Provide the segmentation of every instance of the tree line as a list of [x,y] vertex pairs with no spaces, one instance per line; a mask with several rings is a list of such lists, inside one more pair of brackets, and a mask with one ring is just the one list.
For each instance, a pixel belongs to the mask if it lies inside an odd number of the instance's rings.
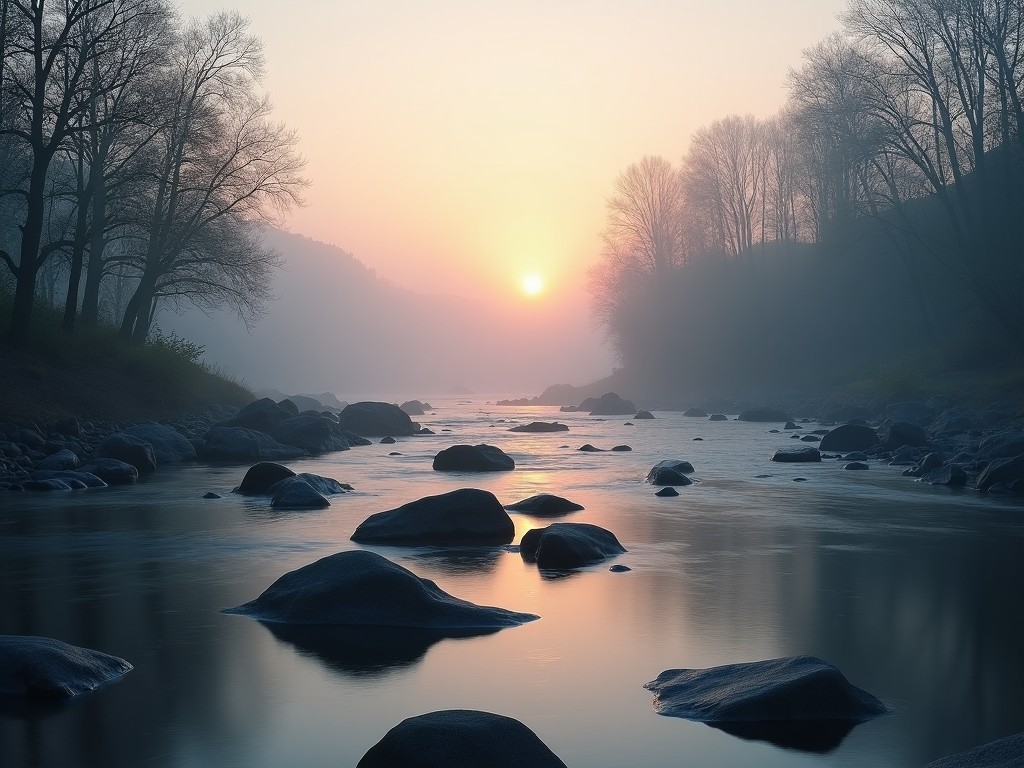
[[834,243],[876,231],[885,235],[887,252],[898,261],[925,326],[934,312],[926,293],[931,269],[944,271],[1001,330],[1019,353],[1024,352],[1024,251],[1020,244],[1024,194],[1024,9],[1019,0],[848,0],[841,31],[804,52],[802,65],[789,72],[787,104],[769,119],[732,115],[699,128],[677,167],[662,157],[645,157],[620,174],[609,202],[601,258],[588,276],[598,318],[620,350],[629,340],[632,317],[668,275],[699,278],[711,258],[738,270],[759,252],[786,253],[786,245]]
[[45,282],[60,282],[65,300],[63,326],[68,332],[112,322],[127,342],[144,343],[159,305],[187,301],[201,307],[231,306],[248,322],[259,316],[270,293],[270,277],[278,256],[261,243],[257,227],[302,202],[304,161],[297,151],[297,134],[273,118],[271,104],[260,88],[265,62],[260,40],[250,33],[247,19],[235,12],[219,12],[202,19],[181,19],[167,0],[1,0],[0,5],[0,257],[9,272],[13,296],[8,335],[13,345],[30,345],[32,310]]

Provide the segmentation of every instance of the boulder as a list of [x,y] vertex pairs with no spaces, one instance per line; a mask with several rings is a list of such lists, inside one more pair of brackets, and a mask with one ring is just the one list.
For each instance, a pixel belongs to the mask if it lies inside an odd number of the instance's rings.
[[133,483],[138,479],[139,473],[134,465],[115,459],[99,458],[80,468],[81,472],[89,473],[96,476],[109,485],[120,485]]
[[498,545],[510,543],[515,535],[514,523],[495,496],[489,491],[467,488],[439,495],[424,497],[393,509],[371,515],[356,528],[350,539],[359,543],[415,546],[428,545]]
[[[352,491],[353,487],[349,484],[340,482],[335,479],[310,473],[299,473],[293,478],[304,482],[316,491],[324,496],[337,495]],[[271,495],[276,494],[281,483],[287,482],[291,478],[286,478],[274,485],[268,490]]]
[[279,443],[301,449],[313,455],[334,451],[349,450],[349,443],[342,437],[340,426],[319,412],[307,411],[281,421],[269,431],[270,436]]
[[292,416],[296,416],[301,412],[298,406],[292,399],[286,398],[277,403],[278,407],[287,411]]
[[820,442],[821,437],[813,434],[803,435],[800,439],[804,442]]
[[381,438],[379,442],[381,444],[386,444],[388,445],[397,443],[396,439],[390,436],[386,436]]
[[197,456],[194,446],[185,436],[172,427],[158,424],[144,424],[125,429],[124,434],[130,435],[150,444],[157,465],[193,462],[197,460]]
[[777,462],[792,463],[821,462],[821,455],[818,449],[812,446],[801,446],[803,447],[786,448],[778,449],[771,458],[771,461]]
[[69,470],[58,471],[44,470],[36,470],[31,473],[31,479],[35,481],[56,480],[64,481],[73,480],[80,483],[87,488],[100,488],[107,487],[107,483],[97,476],[89,472]]
[[738,421],[757,422],[787,422],[791,421],[791,417],[781,410],[766,408],[754,408],[742,411],[738,416]]
[[943,454],[936,452],[925,454],[910,470],[906,470],[903,474],[908,476],[921,477],[940,467],[947,461],[947,457]]
[[53,471],[72,470],[80,466],[80,459],[76,454],[67,449],[62,449],[50,455],[36,463],[36,468],[40,470]]
[[21,483],[22,489],[28,491],[69,491],[75,489],[70,480],[50,478],[41,480],[29,480]]
[[929,443],[928,436],[924,429],[916,424],[908,422],[891,422],[885,432],[884,444],[888,449],[893,450],[903,446],[918,447],[927,447]]
[[245,428],[215,426],[209,431],[199,453],[205,461],[242,462],[265,460],[276,461],[294,459],[306,455],[306,451],[300,448],[281,444],[265,433]]
[[679,496],[679,493],[673,486],[669,485],[659,489],[655,494],[656,496],[661,497],[675,497]]
[[697,408],[689,408],[684,411],[682,415],[685,417],[699,417],[703,418],[709,416],[703,409]]
[[663,460],[653,467],[646,476],[646,481],[654,485],[669,486],[680,485],[684,486],[692,484],[691,480],[684,475],[694,472],[694,468],[690,462],[682,460]]
[[297,407],[290,403],[291,408],[280,405],[269,398],[261,398],[245,406],[232,418],[222,422],[216,426],[253,430],[269,434],[275,426],[297,414]]
[[929,427],[929,431],[935,435],[952,435],[966,433],[974,427],[974,421],[967,410],[959,408],[942,411],[932,422]]
[[590,415],[604,416],[615,415],[630,415],[635,414],[637,410],[633,403],[620,397],[615,393],[606,393],[599,398],[592,406],[590,410]]
[[317,398],[307,395],[291,395],[287,398],[296,408],[298,413],[309,411],[313,411],[325,413],[324,403]]
[[72,645],[51,638],[16,635],[0,635],[0,695],[28,699],[68,698],[94,689],[125,674],[134,667],[123,659],[93,650]]
[[514,426],[508,430],[509,432],[522,433],[541,433],[564,432],[570,431],[567,425],[556,422],[539,422],[535,421],[528,424]]
[[23,444],[29,448],[38,451],[43,449],[46,443],[45,439],[34,429],[26,428],[21,428],[9,434],[10,439]]
[[633,417],[634,420],[651,420],[655,419],[654,415],[649,411],[645,410],[641,410],[636,413]]
[[296,477],[290,477],[275,484],[271,503],[272,508],[285,509],[318,509],[330,507],[330,502],[307,482],[303,479]]
[[967,479],[967,475],[963,468],[955,464],[948,464],[931,470],[921,478],[922,482],[934,485],[943,485],[955,487],[965,486]]
[[402,403],[399,408],[411,417],[414,416],[421,416],[425,415],[427,408],[425,404],[417,400],[413,400]]
[[613,452],[631,452],[633,447],[624,444],[613,446],[610,450]]
[[585,510],[583,506],[562,497],[552,494],[538,494],[506,506],[506,510],[524,512],[537,517],[557,517],[577,511]]
[[292,470],[280,464],[269,462],[261,462],[249,467],[241,483],[233,492],[245,495],[268,495],[271,491],[271,487],[282,480],[296,476]]
[[844,452],[857,451],[864,451],[879,443],[878,437],[874,429],[870,427],[856,424],[844,424],[833,429],[823,436],[819,448],[824,451],[840,451]]
[[783,427],[784,430],[797,430],[801,428],[797,424],[792,421],[787,421]]
[[408,718],[393,728],[361,758],[356,768],[454,768],[458,766],[477,766],[489,768],[566,768],[565,764],[529,728],[519,721],[505,716],[474,710],[443,710]]
[[107,437],[100,444],[96,453],[97,458],[112,458],[133,465],[140,474],[152,473],[156,468],[155,454],[150,443],[137,437],[122,432]]
[[869,465],[865,463],[861,462],[849,462],[844,467],[845,470],[860,471],[867,470],[869,469]]
[[409,415],[398,406],[390,403],[365,401],[349,404],[340,412],[339,421],[342,428],[349,430],[363,437],[408,436],[414,434],[415,429]]
[[1000,484],[1010,486],[1017,481],[1024,481],[1024,454],[1009,458],[1003,458],[992,460],[978,478],[976,488],[981,491],[988,491],[993,485]]
[[1003,738],[969,750],[931,762],[924,768],[1024,768],[1024,733]]
[[716,413],[709,416],[708,420],[713,422],[722,421],[727,421],[728,417],[724,414]]
[[1024,453],[1024,432],[1005,431],[988,436],[981,441],[978,449],[977,458],[981,460],[989,460],[1000,458],[1010,458]]
[[256,599],[235,608],[225,609],[223,613],[243,615],[265,622],[329,625],[411,627],[458,630],[512,627],[537,619],[535,615],[478,605],[456,598],[437,587],[433,581],[419,578],[415,574],[377,554],[362,549],[330,555],[280,577]]
[[514,460],[497,447],[485,444],[473,445],[460,444],[442,450],[434,458],[432,466],[435,471],[485,472],[490,471],[509,471],[514,470],[515,466]]
[[588,443],[581,446],[576,450],[586,452],[603,452],[603,449],[598,448]]
[[583,523],[554,523],[544,528],[528,530],[523,536],[520,545],[521,556],[528,562],[535,562],[540,569],[571,569],[595,563],[627,552],[610,531],[595,525]]

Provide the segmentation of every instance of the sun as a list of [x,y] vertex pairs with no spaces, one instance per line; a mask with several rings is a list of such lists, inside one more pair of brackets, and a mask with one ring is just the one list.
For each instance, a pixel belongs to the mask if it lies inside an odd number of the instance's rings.
[[521,289],[527,296],[534,297],[543,292],[544,288],[544,281],[540,274],[534,273],[530,273],[522,277],[521,284]]

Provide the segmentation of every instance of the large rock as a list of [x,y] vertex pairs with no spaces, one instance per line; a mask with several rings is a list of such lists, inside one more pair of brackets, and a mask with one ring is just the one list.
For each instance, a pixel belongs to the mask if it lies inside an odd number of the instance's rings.
[[583,506],[567,499],[553,494],[538,494],[506,506],[505,509],[520,512],[524,512],[537,517],[558,517],[572,512],[584,510]]
[[297,407],[292,403],[291,408],[275,403],[271,398],[262,398],[249,404],[243,408],[231,419],[221,422],[218,426],[248,429],[269,434],[276,425],[297,414]]
[[969,750],[931,762],[924,768],[1024,768],[1024,733],[1003,738]]
[[608,416],[611,415],[632,415],[636,413],[637,409],[631,401],[625,400],[615,393],[606,393],[599,398],[592,406],[590,410],[590,415]]
[[271,461],[289,460],[307,455],[303,449],[282,444],[263,432],[242,428],[215,426],[209,432],[199,452],[201,457],[206,461],[242,462],[266,460]]
[[879,443],[878,435],[872,427],[856,424],[844,424],[833,429],[823,436],[819,448],[823,451],[839,451],[843,452],[858,451],[864,451]]
[[62,481],[73,480],[83,484],[85,488],[102,488],[107,487],[107,483],[97,476],[91,473],[87,472],[71,470],[60,470],[56,471],[46,470],[36,470],[31,473],[31,479],[35,481],[58,480]]
[[685,486],[693,483],[686,475],[695,471],[690,461],[680,460],[663,460],[653,467],[646,476],[646,481],[654,485],[667,486],[681,485]]
[[[298,473],[294,478],[303,481],[319,493],[325,496],[344,494],[355,489],[349,484],[340,482],[335,479],[310,473]],[[270,494],[277,494],[279,483],[270,488]],[[288,478],[280,482],[283,483],[288,482]]]
[[1010,458],[1024,453],[1024,432],[1005,431],[985,437],[980,443],[976,457],[981,460],[989,460],[1003,458]]
[[454,597],[437,587],[434,582],[420,578],[406,569],[371,551],[357,550],[331,555],[283,575],[254,600],[222,612],[249,616],[260,621],[302,624],[369,626],[415,627],[457,630],[512,627],[537,619],[536,615],[477,605]]
[[508,432],[523,433],[541,433],[564,432],[569,431],[569,427],[564,424],[556,422],[537,422],[536,421],[528,424],[518,425],[509,429]]
[[520,544],[520,555],[528,562],[535,562],[540,569],[571,569],[595,563],[626,552],[613,533],[596,525],[581,523],[555,523],[543,528],[530,530],[525,533]]
[[767,408],[755,408],[742,411],[738,416],[738,421],[757,422],[783,422],[791,421],[791,417],[784,412],[779,410]]
[[771,458],[771,461],[785,463],[798,463],[821,462],[821,455],[819,450],[812,446],[801,446],[803,447],[785,448],[778,449]]
[[929,443],[928,435],[923,428],[916,424],[909,422],[892,422],[886,429],[884,443],[887,449],[893,450],[903,446],[918,447],[927,447]]
[[35,467],[39,470],[55,471],[70,470],[78,468],[81,462],[78,456],[68,449],[62,449],[48,456],[37,463]]
[[341,429],[338,424],[318,412],[308,411],[284,420],[277,424],[269,433],[272,438],[282,444],[300,448],[314,455],[326,452],[348,450],[350,445],[341,435]]
[[432,464],[433,469],[439,471],[461,471],[470,472],[509,471],[514,470],[515,466],[514,460],[497,447],[485,444],[474,445],[459,444],[442,450],[435,457]]
[[1017,481],[1024,485],[1024,454],[1010,458],[996,459],[990,462],[977,481],[976,488],[981,491],[987,491],[996,484],[1001,484],[1010,487]]
[[133,436],[150,444],[152,448],[157,465],[185,463],[196,461],[197,457],[196,451],[192,443],[183,435],[172,427],[158,424],[144,424],[125,429],[123,433]]
[[709,416],[708,420],[713,422],[722,421],[726,421],[729,419],[725,414],[717,413]]
[[397,508],[372,515],[359,525],[351,536],[352,540],[361,543],[416,546],[423,545],[498,545],[510,543],[515,535],[514,523],[495,496],[488,491],[466,488],[443,494],[421,498]]
[[937,435],[951,435],[965,433],[974,428],[974,420],[968,410],[961,408],[955,408],[943,411],[934,419],[929,427],[931,433]]
[[646,410],[639,410],[633,417],[634,420],[651,420],[655,419],[654,415],[650,411]]
[[156,468],[156,460],[152,445],[143,439],[122,432],[107,437],[100,444],[96,453],[97,458],[112,458],[133,465],[140,474],[152,473]]
[[93,650],[72,645],[51,638],[15,635],[0,635],[0,695],[21,698],[68,698],[93,689],[125,674],[134,667],[123,659]]
[[295,472],[285,466],[272,462],[261,462],[249,467],[240,485],[233,492],[245,495],[268,495],[272,486],[281,481],[295,476]]
[[886,705],[869,693],[851,685],[836,667],[815,657],[797,656],[757,662],[734,664],[704,669],[675,669],[666,671],[644,686],[655,693],[653,707],[659,714],[705,722],[739,736],[764,740],[787,747],[812,751],[828,751],[836,746],[855,724],[890,712]]
[[411,400],[403,403],[399,406],[401,410],[410,416],[423,416],[429,408],[429,405],[417,400]]
[[275,485],[271,502],[271,507],[279,509],[320,509],[329,507],[331,503],[305,480],[297,477],[283,479]]
[[955,464],[948,464],[931,470],[921,478],[923,482],[934,485],[943,485],[955,487],[965,486],[967,479],[967,474],[964,469]]
[[414,432],[414,426],[408,414],[396,405],[382,402],[365,401],[348,405],[340,412],[339,419],[341,427],[364,437],[401,436],[411,436]]
[[81,467],[79,471],[89,473],[96,476],[109,485],[121,485],[133,483],[138,479],[139,473],[135,466],[119,460],[99,458],[94,460],[87,465]]
[[565,764],[524,724],[512,718],[476,710],[444,710],[408,718],[393,728],[361,758],[356,768],[455,768],[461,766],[475,766],[483,768],[566,768]]

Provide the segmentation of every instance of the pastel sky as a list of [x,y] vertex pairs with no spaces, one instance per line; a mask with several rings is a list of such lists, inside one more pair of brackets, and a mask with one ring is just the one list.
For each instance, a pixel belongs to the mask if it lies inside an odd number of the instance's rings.
[[[269,70],[265,84],[281,119],[299,131],[311,181],[307,206],[290,216],[289,229],[342,247],[395,283],[422,291],[486,297],[528,310],[529,302],[518,289],[524,273],[540,272],[548,287],[535,301],[559,301],[574,312],[585,311],[584,275],[598,256],[606,199],[619,172],[646,154],[660,154],[677,163],[697,127],[733,112],[769,116],[784,103],[787,68],[799,64],[801,51],[837,29],[844,0],[560,0],[310,0],[300,3],[248,0],[239,6],[265,44]],[[179,3],[185,15],[204,15],[219,6],[197,0]]]

